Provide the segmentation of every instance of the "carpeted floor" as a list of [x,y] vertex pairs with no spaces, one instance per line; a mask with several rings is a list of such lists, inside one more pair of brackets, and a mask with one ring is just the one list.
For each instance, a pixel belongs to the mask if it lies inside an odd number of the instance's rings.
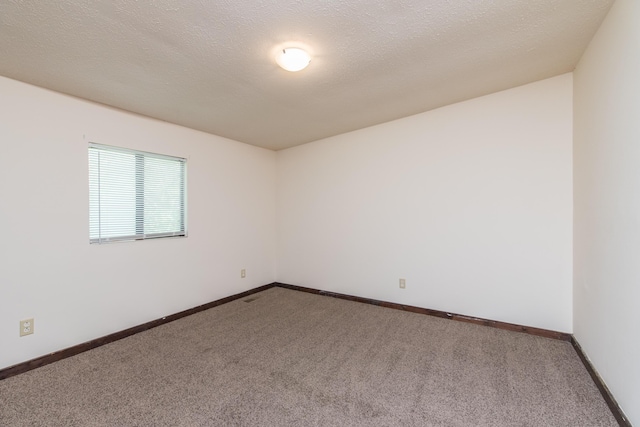
[[581,426],[617,426],[613,416],[569,343],[274,287],[266,291],[188,317],[0,382],[0,426]]

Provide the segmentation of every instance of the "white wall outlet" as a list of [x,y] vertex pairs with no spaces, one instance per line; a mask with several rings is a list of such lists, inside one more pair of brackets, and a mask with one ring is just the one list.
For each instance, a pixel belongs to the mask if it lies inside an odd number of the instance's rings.
[[246,269],[241,269],[241,278],[246,278]]
[[402,278],[400,279],[399,280],[399,286],[401,289],[405,289],[406,285],[406,280]]
[[34,320],[32,317],[31,319],[21,320],[20,323],[20,337],[24,336],[29,335],[34,333]]

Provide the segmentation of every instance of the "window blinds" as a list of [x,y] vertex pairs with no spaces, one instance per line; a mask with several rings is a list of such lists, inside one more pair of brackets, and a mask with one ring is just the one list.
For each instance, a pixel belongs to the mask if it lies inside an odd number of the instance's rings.
[[91,143],[89,147],[90,227],[90,243],[101,243],[124,240],[136,240],[161,237],[186,236],[186,159],[132,150]]

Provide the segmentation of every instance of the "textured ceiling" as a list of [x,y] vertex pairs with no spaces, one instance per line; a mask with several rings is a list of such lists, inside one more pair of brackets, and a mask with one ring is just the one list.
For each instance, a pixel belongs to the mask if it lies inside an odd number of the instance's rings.
[[[329,0],[315,1],[255,0],[251,1],[221,0],[177,1],[167,0],[1,0],[0,5],[0,75],[262,147],[280,149],[399,118],[474,97],[572,71],[614,0]],[[304,47],[313,55],[310,66],[297,74],[279,69],[274,60],[277,50],[292,45]]]

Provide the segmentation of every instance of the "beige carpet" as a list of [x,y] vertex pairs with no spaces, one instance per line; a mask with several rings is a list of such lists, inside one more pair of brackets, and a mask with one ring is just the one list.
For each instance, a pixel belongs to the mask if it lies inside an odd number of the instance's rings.
[[580,426],[617,426],[613,416],[569,343],[274,287],[266,291],[177,321],[0,382],[0,426]]

